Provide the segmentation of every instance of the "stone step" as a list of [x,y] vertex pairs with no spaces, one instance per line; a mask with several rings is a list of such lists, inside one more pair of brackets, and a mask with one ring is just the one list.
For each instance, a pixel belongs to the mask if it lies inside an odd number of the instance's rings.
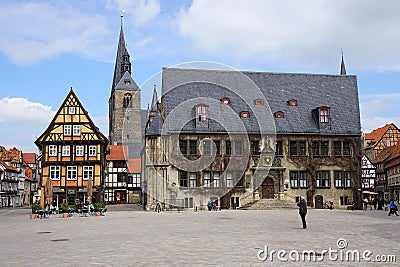
[[245,205],[241,207],[240,208],[240,209],[249,210],[264,210],[285,209],[296,209],[298,208],[294,202],[286,200],[266,199],[261,199],[261,200],[251,203]]

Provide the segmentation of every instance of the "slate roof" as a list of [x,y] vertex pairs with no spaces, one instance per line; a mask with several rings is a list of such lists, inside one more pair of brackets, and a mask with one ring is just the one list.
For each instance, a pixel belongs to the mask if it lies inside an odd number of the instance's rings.
[[146,132],[146,136],[148,136],[161,135],[162,125],[163,125],[163,121],[161,117],[160,111],[157,111],[153,119],[153,120],[150,125]]
[[[218,132],[222,130],[221,125],[229,126],[235,130],[239,130],[242,121],[248,133],[258,133],[260,123],[267,126],[268,130],[272,130],[274,123],[278,134],[307,134],[330,135],[361,135],[361,129],[357,82],[356,75],[340,75],[289,73],[252,72],[164,68],[162,74],[162,101],[163,112],[162,117],[167,123],[171,122],[167,129],[172,130],[194,132],[198,131],[209,132]],[[210,121],[207,129],[195,129],[193,107],[201,102],[209,106],[209,117],[219,122]],[[329,107],[330,117],[330,127],[326,129],[319,128],[318,119],[313,116],[313,110],[323,106]],[[163,121],[156,116],[148,130],[148,134],[155,134],[162,126]],[[250,111],[250,119],[239,119],[238,114],[242,111]],[[254,106],[254,100],[259,98],[267,101],[265,106]],[[220,99],[224,97],[228,97],[231,101],[230,107],[222,105]],[[272,116],[277,111],[284,111],[284,118],[278,120]],[[297,100],[298,106],[289,106],[287,101],[291,99]],[[265,114],[262,118],[256,119],[256,115]]]
[[123,55],[127,54],[129,55],[128,50],[127,52],[126,46],[123,29],[121,24],[119,39],[117,51],[117,53],[114,70],[114,75],[113,79],[112,88],[115,88],[118,83],[121,79],[121,67],[122,59]]
[[[140,90],[139,86],[136,83],[128,71],[126,71],[115,87],[115,90]],[[127,82],[128,80],[128,84]]]

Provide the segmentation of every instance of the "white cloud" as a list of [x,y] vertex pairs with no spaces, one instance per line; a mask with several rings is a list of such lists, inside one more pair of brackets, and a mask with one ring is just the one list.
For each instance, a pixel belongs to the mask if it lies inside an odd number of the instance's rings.
[[400,101],[400,93],[392,93],[390,94],[380,94],[364,95],[361,100],[360,108],[361,112],[361,121],[362,127],[365,132],[369,132],[385,125],[393,122],[396,126],[400,127],[400,119],[398,111],[398,104]]
[[159,14],[161,10],[160,6],[159,1],[155,0],[108,0],[107,3],[109,8],[120,11],[123,10],[125,11],[127,15],[125,19],[132,21],[135,26],[139,26],[155,18]]
[[64,5],[58,2],[47,3],[43,2],[13,2],[0,5],[0,36],[0,51],[11,58],[12,61],[19,64],[31,64],[44,59],[48,59],[59,55],[63,53],[74,53],[93,58],[103,58],[106,51],[112,47],[104,46],[104,41],[109,33],[105,20],[102,16],[95,14],[86,14],[70,6]]
[[23,98],[12,98],[6,97],[0,100],[0,124],[5,124],[10,125],[10,129],[14,125],[26,125],[27,127],[43,125],[43,126],[49,123],[51,119],[54,115],[54,112],[51,107],[40,103],[31,102],[27,99]]
[[381,117],[375,116],[377,117],[372,117],[362,120],[361,125],[362,123],[362,130],[365,132],[370,132],[375,129],[382,127],[387,124],[392,123],[394,123],[398,128],[400,125],[400,117]]
[[286,0],[277,1],[269,0],[237,1],[227,0],[194,0],[191,6],[187,9],[182,9],[176,18],[179,35],[193,39],[198,48],[211,52],[235,55],[238,59],[247,57],[256,58],[262,61],[268,60],[275,63],[281,63],[285,61],[287,66],[295,65],[300,63],[311,68],[320,69],[328,64],[332,67],[339,65],[340,49],[344,49],[345,57],[353,68],[370,68],[375,69],[379,66],[396,66],[400,60],[400,55],[398,51],[400,17],[398,13],[400,2],[392,1],[383,4],[379,1],[372,1],[356,0],[339,2],[335,1],[305,0],[290,1]]
[[37,151],[34,141],[38,138],[48,126],[55,113],[51,107],[40,103],[32,102],[24,98],[14,98],[6,97],[0,100],[0,125],[1,129],[0,136],[1,145],[8,147],[12,147],[14,146],[26,152],[29,151]]

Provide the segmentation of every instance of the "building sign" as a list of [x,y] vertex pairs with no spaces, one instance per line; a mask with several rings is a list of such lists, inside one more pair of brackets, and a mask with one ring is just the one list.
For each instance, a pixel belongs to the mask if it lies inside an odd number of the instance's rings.
[[67,192],[67,194],[72,195],[76,194],[75,193],[75,189],[68,189]]

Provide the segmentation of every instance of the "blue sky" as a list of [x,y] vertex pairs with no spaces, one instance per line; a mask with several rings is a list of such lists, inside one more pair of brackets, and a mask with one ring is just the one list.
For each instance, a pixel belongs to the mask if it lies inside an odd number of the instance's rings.
[[[400,94],[400,55],[398,46],[400,42],[400,1],[359,0],[337,1],[303,0],[289,1],[251,0],[195,0],[191,1],[165,0],[111,0],[39,1],[1,0],[0,7],[0,144],[7,147],[15,146],[25,151],[36,151],[34,141],[46,128],[72,86],[86,109],[104,134],[108,135],[107,124],[108,104],[120,25],[120,11],[125,10],[123,21],[125,35],[133,66],[133,76],[139,86],[164,67],[194,61],[207,61],[221,63],[236,69],[275,72],[297,72],[338,74],[340,69],[341,49],[343,49],[347,73],[357,75],[361,107],[363,131],[370,131],[392,121],[400,127],[400,116],[397,111]],[[151,99],[152,89],[142,88],[142,108],[146,108]]]

